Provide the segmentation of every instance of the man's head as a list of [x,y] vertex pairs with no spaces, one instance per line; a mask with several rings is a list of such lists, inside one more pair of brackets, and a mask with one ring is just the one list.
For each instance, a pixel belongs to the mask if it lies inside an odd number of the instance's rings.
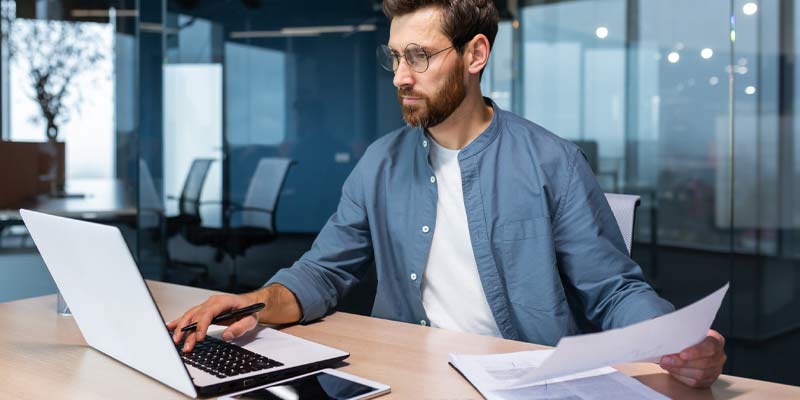
[[497,32],[498,14],[492,0],[383,0],[384,12],[391,21],[390,40],[386,49],[379,49],[379,55],[391,61],[388,66],[395,72],[394,84],[398,89],[398,98],[401,104],[405,121],[412,126],[432,127],[438,125],[453,113],[469,94],[480,94],[480,77],[487,62],[491,47]]

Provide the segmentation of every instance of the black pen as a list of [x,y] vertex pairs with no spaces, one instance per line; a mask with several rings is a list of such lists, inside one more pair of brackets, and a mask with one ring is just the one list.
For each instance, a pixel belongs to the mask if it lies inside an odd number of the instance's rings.
[[[211,324],[216,324],[223,321],[234,318],[254,313],[259,311],[265,307],[265,303],[255,303],[255,304],[242,308],[231,311],[220,315],[212,319]],[[182,332],[184,332],[196,329],[198,323],[194,323],[190,324],[181,329]]]

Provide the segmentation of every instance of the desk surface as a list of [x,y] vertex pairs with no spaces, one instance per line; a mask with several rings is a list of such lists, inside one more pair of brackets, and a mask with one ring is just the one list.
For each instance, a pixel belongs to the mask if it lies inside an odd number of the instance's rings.
[[[53,198],[43,195],[20,204],[19,207],[67,217],[86,219],[103,219],[136,216],[136,208],[135,193],[125,187],[122,181],[115,179],[79,179],[67,181],[65,190],[68,194],[76,196],[61,198]],[[0,210],[0,221],[18,221],[20,217],[17,209],[10,210]]]
[[[55,295],[0,304],[0,393],[11,398],[70,398],[93,399],[122,398],[180,398],[181,394],[86,346],[78,328],[71,317],[60,317],[55,314]],[[347,351],[351,354],[342,370],[391,385],[393,394],[380,398],[415,399],[481,399],[480,395],[447,362],[447,353],[494,353],[538,349],[543,347],[525,343],[442,330],[343,313],[336,313],[317,323],[286,328],[285,332]],[[654,364],[624,364],[619,369],[669,397],[681,399],[800,399],[800,388],[723,375],[710,390],[691,389],[674,380]],[[188,307],[204,300],[211,292],[199,289],[156,282],[147,282],[166,320],[176,317]]]

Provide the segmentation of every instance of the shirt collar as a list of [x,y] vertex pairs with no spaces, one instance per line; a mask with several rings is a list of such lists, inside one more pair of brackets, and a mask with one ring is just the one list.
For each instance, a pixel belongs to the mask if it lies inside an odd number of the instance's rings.
[[[484,101],[493,108],[493,116],[489,126],[477,137],[469,144],[460,150],[458,157],[459,160],[463,160],[479,153],[487,147],[497,136],[501,130],[502,119],[500,114],[504,111],[498,107],[494,101],[487,97],[483,97]],[[430,148],[433,144],[428,135],[423,128],[416,128],[418,140],[418,147],[422,149],[426,155],[429,153]]]

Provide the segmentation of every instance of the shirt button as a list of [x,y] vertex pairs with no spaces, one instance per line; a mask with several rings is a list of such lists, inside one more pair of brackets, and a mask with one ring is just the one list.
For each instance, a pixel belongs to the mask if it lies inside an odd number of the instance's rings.
[[421,320],[420,323],[422,326],[426,326],[427,325],[427,321],[425,320]]
[[435,176],[431,176],[430,178],[430,182],[433,183],[435,183],[436,179]]
[[427,233],[429,232],[429,228],[427,225],[422,227],[422,231],[423,233]]
[[422,145],[424,146],[422,147],[427,147],[428,143],[427,140],[423,140]]
[[416,273],[411,273],[410,275],[410,279],[412,280],[416,280],[417,278],[417,277]]

